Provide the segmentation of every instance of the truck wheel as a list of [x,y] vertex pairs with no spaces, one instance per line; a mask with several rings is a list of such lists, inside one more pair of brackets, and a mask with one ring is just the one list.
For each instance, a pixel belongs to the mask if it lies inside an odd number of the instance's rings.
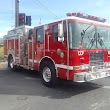
[[55,86],[57,82],[56,71],[54,66],[51,62],[47,61],[45,61],[41,66],[40,70],[41,74],[42,81],[45,86],[50,87],[54,87]]
[[10,57],[8,61],[9,67],[12,71],[15,71],[16,69],[16,65],[14,65],[14,61],[12,57]]

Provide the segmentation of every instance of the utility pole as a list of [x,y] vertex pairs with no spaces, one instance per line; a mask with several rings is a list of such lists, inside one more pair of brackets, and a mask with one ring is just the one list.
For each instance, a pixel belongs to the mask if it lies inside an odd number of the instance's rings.
[[15,0],[15,27],[18,27],[19,25],[19,4],[20,0]]

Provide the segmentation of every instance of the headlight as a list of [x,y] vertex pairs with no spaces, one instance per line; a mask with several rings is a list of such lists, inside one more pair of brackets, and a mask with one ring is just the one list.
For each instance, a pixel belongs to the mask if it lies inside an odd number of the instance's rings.
[[92,72],[96,72],[97,71],[97,67],[96,66],[92,66],[88,69]]
[[109,67],[110,66],[110,62],[108,62]]
[[83,65],[80,65],[80,69],[83,70],[89,69],[89,65],[87,64]]
[[107,67],[110,66],[110,62],[105,62],[105,64],[103,64]]

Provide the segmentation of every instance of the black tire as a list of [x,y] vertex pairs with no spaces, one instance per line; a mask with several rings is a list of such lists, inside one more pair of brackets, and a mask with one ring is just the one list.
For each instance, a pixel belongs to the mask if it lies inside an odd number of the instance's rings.
[[17,70],[16,69],[16,65],[14,65],[14,61],[12,56],[10,56],[8,60],[8,67],[13,71]]
[[[41,66],[40,70],[42,81],[43,84],[48,87],[55,87],[56,83],[57,85],[57,80],[55,66],[53,65],[54,64],[48,61],[45,61]],[[50,76],[49,77],[49,75],[50,75]],[[47,78],[46,79],[46,77],[47,77]]]

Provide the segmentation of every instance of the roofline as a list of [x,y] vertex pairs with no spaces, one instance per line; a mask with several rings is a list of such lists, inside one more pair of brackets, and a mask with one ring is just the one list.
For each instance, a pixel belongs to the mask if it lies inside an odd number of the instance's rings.
[[74,16],[69,16],[61,19],[55,20],[54,20],[50,22],[42,24],[36,26],[32,26],[24,25],[16,27],[8,31],[17,30],[15,29],[25,28],[23,27],[33,29],[37,27],[49,24],[56,22],[59,22],[65,20],[79,20],[83,22],[84,20],[84,22],[88,22],[88,23],[92,24],[105,25],[110,27],[110,24],[109,24],[105,22],[106,23],[101,22],[88,19],[86,19]]
[[8,31],[10,31],[22,28],[31,28],[29,29],[33,28],[32,29],[35,27],[26,25],[20,25],[22,26],[15,27],[12,29]]
[[75,19],[87,22],[91,23],[104,25],[109,26],[110,26],[110,24],[109,24],[105,22],[101,22],[88,19],[80,18],[81,17],[69,16],[71,17],[67,17],[67,19]]
[[55,22],[59,22],[63,20],[79,20],[90,23],[91,24],[105,25],[110,27],[110,24],[109,24],[105,22],[106,23],[101,22],[88,19],[78,17],[72,16],[70,16],[68,17],[56,20],[50,21],[52,22],[45,23],[40,25],[34,26],[34,28],[48,24],[54,23]]

